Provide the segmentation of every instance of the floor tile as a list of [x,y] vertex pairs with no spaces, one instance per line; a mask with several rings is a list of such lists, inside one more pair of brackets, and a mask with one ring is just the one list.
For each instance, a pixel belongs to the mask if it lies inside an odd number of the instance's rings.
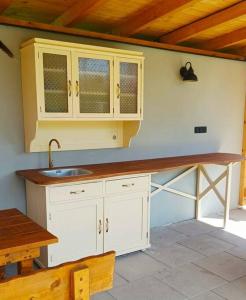
[[194,220],[190,220],[190,221],[183,222],[174,224],[169,226],[171,230],[172,229],[175,230],[188,236],[192,236],[196,235],[203,234],[217,230],[217,228],[208,224]]
[[158,227],[151,229],[151,235],[150,233],[151,242],[151,246],[154,247],[159,246],[159,245],[163,247],[172,245],[173,244],[179,241],[181,241],[187,238],[187,236],[181,233],[174,230],[168,228],[168,226],[160,226],[162,227]]
[[214,290],[215,293],[223,297],[228,300],[245,300],[246,298],[246,277],[243,277],[227,284]]
[[168,247],[156,248],[151,248],[147,250],[146,251],[147,254],[161,262],[171,267],[179,266],[187,263],[190,262],[203,258],[204,256],[188,248],[178,244],[174,244]]
[[197,296],[193,298],[190,299],[194,300],[225,300],[227,299],[223,298],[220,296],[212,292],[207,292],[209,293],[205,293],[201,295]]
[[244,247],[235,247],[231,249],[226,251],[228,253],[232,254],[232,255],[246,260],[246,246]]
[[202,234],[204,235],[201,235],[189,238],[180,242],[179,243],[202,254],[207,256],[215,254],[232,248],[236,246],[218,239],[207,234]]
[[115,298],[113,296],[106,292],[102,293],[99,293],[95,295],[90,298],[92,300],[114,300]]
[[237,221],[246,221],[246,209],[234,209],[230,211],[230,219]]
[[18,274],[17,271],[17,264],[11,264],[6,266],[5,267],[5,271],[6,277],[9,277],[14,276]]
[[118,274],[115,272],[114,276],[114,280],[113,285],[115,287],[122,286],[129,283],[128,282],[127,280],[126,280]]
[[142,252],[138,252],[126,255],[117,258],[116,261],[116,265],[115,269],[118,274],[125,279],[129,281],[132,281],[148,275],[149,275],[168,267],[163,264],[157,261],[148,255],[147,255]]
[[243,276],[246,275],[246,261],[244,261],[230,254],[224,252],[222,253],[216,254],[202,259],[195,262],[194,263],[199,266],[208,270],[216,274],[229,281],[231,281]]
[[116,300],[183,300],[188,299],[183,295],[182,295],[170,287],[166,284],[151,276],[149,276],[144,278],[134,281],[125,286],[112,289],[110,292]]
[[246,247],[246,239],[245,239],[234,234],[228,232],[224,230],[219,230],[215,231],[208,234],[218,239],[220,239],[227,242],[232,244],[236,246],[245,247]]
[[182,266],[178,268],[175,268],[170,271],[164,271],[156,273],[154,276],[167,284],[188,297],[193,297],[213,289],[219,286],[226,284],[227,282],[218,276],[214,274],[191,263]]

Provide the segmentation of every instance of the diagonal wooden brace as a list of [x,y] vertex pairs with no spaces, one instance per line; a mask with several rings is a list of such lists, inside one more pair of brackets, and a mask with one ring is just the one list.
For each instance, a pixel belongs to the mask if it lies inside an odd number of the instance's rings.
[[200,195],[200,200],[211,190],[213,190],[218,198],[224,207],[225,203],[225,199],[222,196],[218,190],[216,186],[219,182],[227,176],[227,171],[224,171],[217,179],[213,181],[209,176],[207,172],[203,166],[201,166],[201,171],[205,177],[209,184],[209,185]]
[[152,181],[151,185],[157,189],[152,192],[151,195],[152,196],[162,191],[164,191],[176,194],[193,200],[196,200],[196,196],[191,195],[187,193],[168,187],[178,181],[189,174],[197,169],[197,166],[194,166],[186,170],[179,175],[162,185],[161,184],[153,183]]

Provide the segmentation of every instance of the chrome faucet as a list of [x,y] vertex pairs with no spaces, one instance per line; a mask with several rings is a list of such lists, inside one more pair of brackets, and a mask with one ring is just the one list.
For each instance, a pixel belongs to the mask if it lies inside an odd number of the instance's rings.
[[49,141],[48,156],[49,168],[53,168],[53,164],[51,152],[51,147],[53,142],[56,142],[58,149],[62,148],[61,147],[61,146],[58,140],[56,139],[52,139]]

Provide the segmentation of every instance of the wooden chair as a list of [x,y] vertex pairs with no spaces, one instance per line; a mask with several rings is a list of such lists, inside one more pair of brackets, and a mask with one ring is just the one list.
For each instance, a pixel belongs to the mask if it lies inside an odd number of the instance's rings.
[[112,288],[115,259],[115,252],[112,251],[101,255],[88,257],[74,262],[66,263],[56,267],[34,271],[27,275],[20,275],[0,281],[0,299],[5,300],[86,300],[90,299],[90,295]]

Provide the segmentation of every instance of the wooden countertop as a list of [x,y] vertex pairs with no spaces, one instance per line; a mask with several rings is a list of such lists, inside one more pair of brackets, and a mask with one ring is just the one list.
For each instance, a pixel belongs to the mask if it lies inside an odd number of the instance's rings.
[[45,169],[33,169],[16,171],[16,174],[36,184],[43,185],[49,185],[90,180],[98,179],[116,176],[129,175],[143,173],[153,173],[180,167],[186,167],[199,164],[225,164],[242,161],[244,157],[238,154],[226,153],[209,153],[207,154],[203,154],[183,156],[168,157],[153,159],[140,160],[108,163],[88,165],[78,166],[67,166],[61,168],[74,167],[80,167],[92,171],[92,174],[79,176],[56,178],[58,177],[48,177],[39,173],[40,170],[47,170]]

